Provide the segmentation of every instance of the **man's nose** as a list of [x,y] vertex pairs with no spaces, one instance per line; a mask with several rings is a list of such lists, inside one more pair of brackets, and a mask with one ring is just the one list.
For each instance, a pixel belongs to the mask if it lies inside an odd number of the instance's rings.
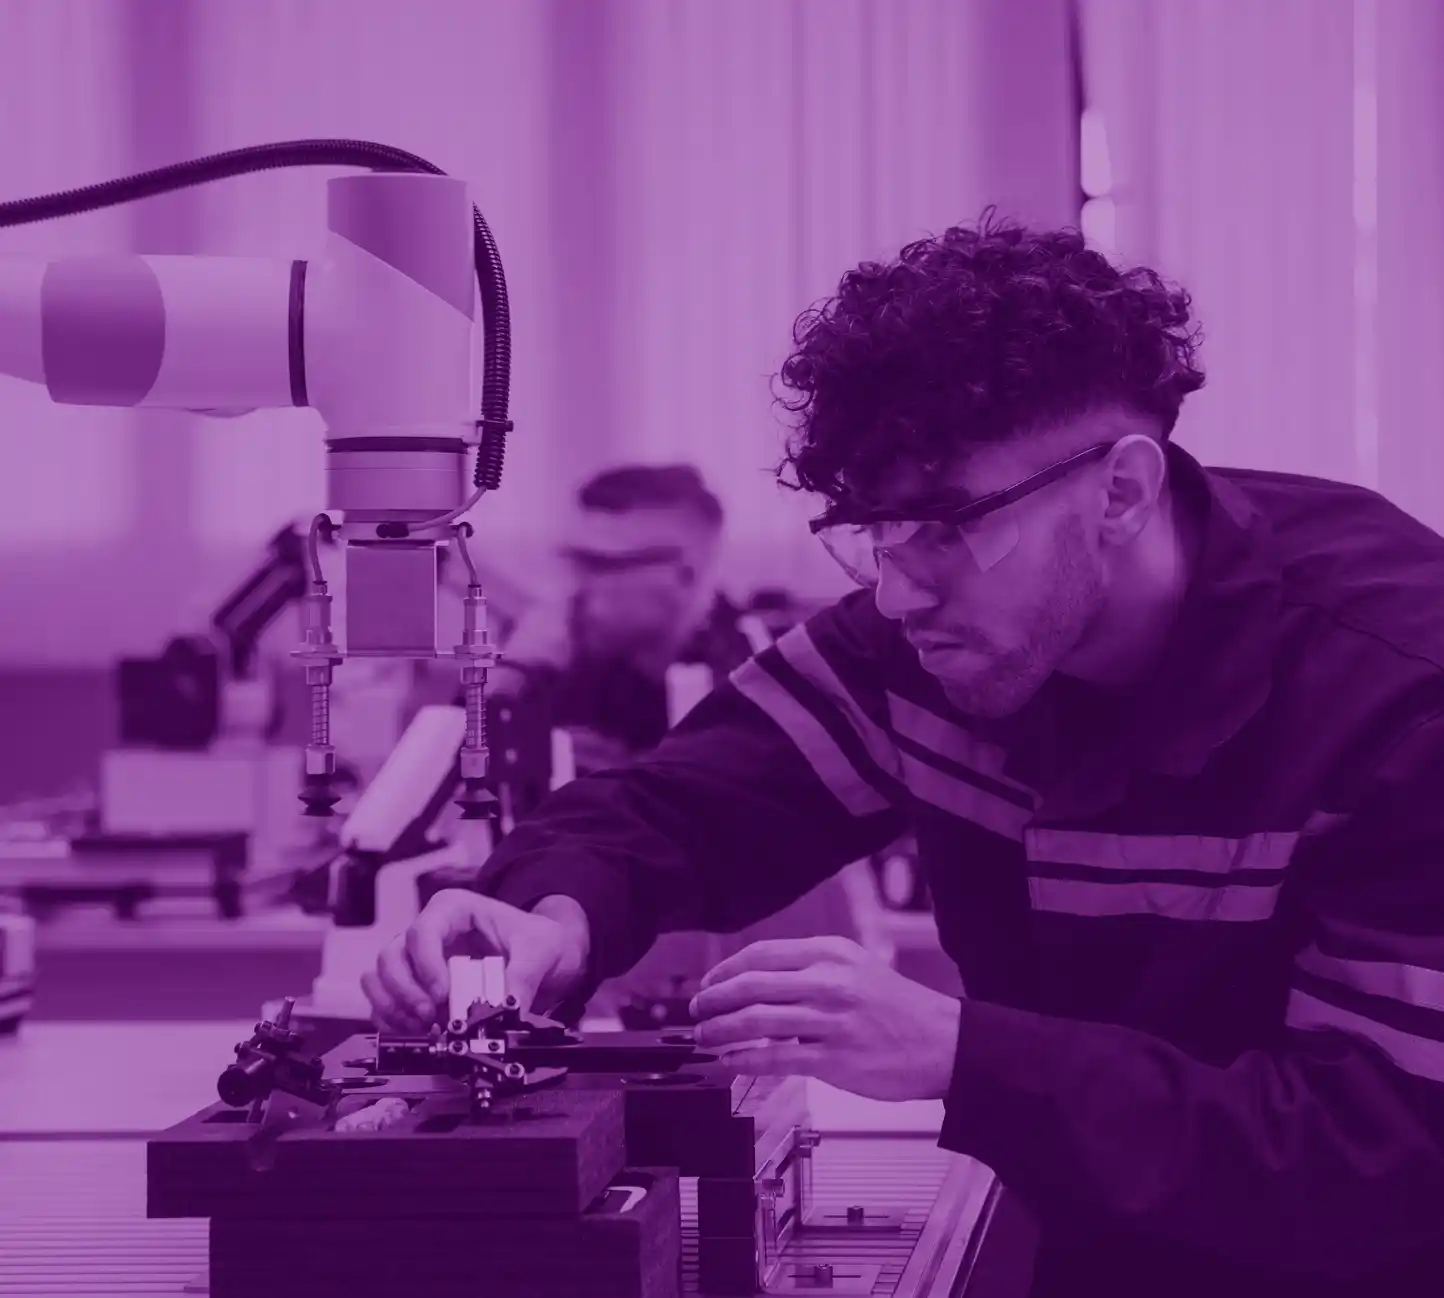
[[937,608],[941,601],[939,595],[932,589],[914,580],[885,555],[878,557],[879,577],[875,592],[876,607],[883,616],[891,620],[902,620],[909,614],[925,609]]

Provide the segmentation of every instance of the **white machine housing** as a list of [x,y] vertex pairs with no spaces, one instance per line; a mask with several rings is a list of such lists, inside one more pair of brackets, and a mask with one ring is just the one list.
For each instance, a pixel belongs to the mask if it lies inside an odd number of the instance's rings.
[[[321,414],[327,445],[327,511],[342,511],[347,601],[344,656],[435,657],[437,560],[434,542],[445,535],[418,527],[466,504],[466,448],[477,442],[472,352],[476,294],[472,210],[465,182],[451,177],[403,172],[341,176],[327,181],[327,240],[322,258],[312,261],[220,256],[142,255],[79,256],[49,262],[0,256],[0,373],[44,385],[57,403],[114,407],[153,407],[232,415],[256,409],[309,406]],[[389,540],[377,535],[378,524],[411,524],[411,537]]]

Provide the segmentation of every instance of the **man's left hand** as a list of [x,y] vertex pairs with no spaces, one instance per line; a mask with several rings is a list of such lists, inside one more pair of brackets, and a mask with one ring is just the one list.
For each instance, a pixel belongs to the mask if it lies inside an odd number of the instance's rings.
[[864,1097],[890,1101],[945,1098],[952,1078],[960,1014],[959,1001],[905,978],[859,944],[837,936],[758,942],[723,961],[706,974],[692,1003],[698,1048],[722,1053],[723,1061],[743,1074],[774,1076],[806,1075]]

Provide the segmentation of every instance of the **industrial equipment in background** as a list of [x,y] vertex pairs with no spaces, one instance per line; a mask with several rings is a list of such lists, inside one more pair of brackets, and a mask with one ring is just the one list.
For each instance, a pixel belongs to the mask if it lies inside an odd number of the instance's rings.
[[[94,899],[110,897],[125,911],[135,909],[124,889],[143,886],[146,898],[214,893],[221,914],[240,914],[247,883],[254,892],[265,883],[256,859],[271,861],[296,838],[286,829],[297,820],[293,791],[301,769],[300,747],[276,743],[281,711],[278,683],[261,662],[261,637],[307,590],[305,536],[290,525],[269,539],[262,562],[213,610],[207,633],[174,636],[158,656],[122,658],[115,675],[119,725],[118,744],[101,754],[96,824],[72,849],[82,854]],[[61,900],[79,900],[86,891],[86,878],[71,876]],[[141,858],[146,861],[143,881],[129,878]],[[45,883],[43,873],[32,884],[32,894]]]
[[[333,823],[344,773],[332,740],[331,689],[335,670],[349,659],[453,660],[463,698],[459,713],[429,714],[353,808],[330,864],[327,909],[340,916],[316,991],[329,1007],[354,1011],[363,957],[410,921],[435,854],[456,849],[433,834],[441,803],[452,799],[462,824],[481,824],[492,842],[525,807],[504,805],[498,790],[522,802],[570,777],[566,735],[548,734],[544,763],[522,755],[505,763],[513,779],[497,784],[489,733],[488,674],[498,657],[489,632],[487,602],[463,517],[499,484],[509,430],[510,306],[496,243],[462,183],[405,151],[363,142],[316,139],[242,149],[58,195],[0,204],[0,227],[53,219],[244,173],[290,165],[367,167],[374,173],[327,180],[327,249],[318,261],[198,256],[98,256],[42,262],[0,257],[0,372],[45,385],[52,399],[65,404],[169,408],[228,418],[262,408],[311,407],[322,416],[326,446],[327,508],[304,529],[276,536],[266,567],[219,611],[210,645],[178,640],[160,669],[134,664],[126,671],[125,738],[136,745],[106,773],[102,832],[70,842],[68,862],[47,867],[48,903],[106,877],[127,914],[155,892],[155,879],[136,878],[142,856],[154,867],[154,816],[139,814],[143,790],[164,789],[175,818],[202,801],[178,772],[251,703],[250,734],[264,738],[269,714],[243,686],[253,665],[256,633],[283,603],[299,602],[304,630],[293,658],[304,673],[310,734],[299,759],[305,815]],[[247,895],[248,836],[171,821],[169,885],[179,886],[182,859],[225,916],[240,914]],[[439,555],[448,547],[466,581],[459,643],[437,648]],[[702,970],[666,968],[665,938],[655,985],[623,997],[654,1023],[658,1004],[680,1000],[679,980]],[[714,684],[703,664],[679,664],[667,681],[673,721],[684,715]],[[790,602],[775,592],[755,602],[741,623],[754,650],[767,644]],[[333,542],[343,552],[345,632],[333,628],[333,595],[319,556]],[[473,389],[474,282],[480,286],[484,335],[480,414]],[[193,698],[168,724],[145,702],[148,693]],[[204,776],[249,791],[252,782],[226,771],[212,742]],[[415,765],[431,730],[446,730],[444,756]],[[178,757],[173,769],[145,765]]]
[[449,869],[468,872],[481,864],[497,841],[546,794],[554,778],[553,737],[549,716],[530,700],[487,699],[488,731],[494,744],[493,784],[498,796],[499,815],[490,821],[466,820],[453,800],[464,777],[460,766],[468,719],[463,708],[433,705],[420,709],[375,779],[368,785],[340,829],[335,855],[298,880],[293,895],[305,910],[330,917],[322,948],[322,967],[308,997],[301,998],[295,1012],[298,1022],[323,1021],[364,1027],[370,1023],[370,1008],[361,989],[361,975],[373,968],[386,942],[406,929],[429,895],[427,879],[443,877]]
[[[198,746],[226,720],[221,668],[245,667],[253,626],[299,591],[305,632],[293,656],[305,672],[310,733],[299,762],[305,814],[327,818],[344,792],[330,727],[333,672],[346,658],[454,659],[467,700],[457,799],[465,817],[493,816],[483,691],[495,654],[487,628],[487,601],[468,548],[466,514],[500,484],[509,430],[510,306],[500,256],[485,220],[469,201],[466,185],[417,156],[384,145],[344,140],[306,140],[241,149],[55,195],[0,203],[0,227],[56,219],[250,172],[289,166],[360,167],[372,172],[327,180],[327,247],[319,260],[197,256],[86,256],[47,261],[0,257],[0,372],[45,386],[54,402],[76,405],[167,408],[230,418],[264,408],[311,407],[325,425],[327,507],[299,537],[277,537],[273,563],[222,612],[222,665],[203,644],[177,642],[159,672],[134,664],[125,671],[126,737],[166,741],[136,767],[133,748],[105,772],[103,837],[73,883],[151,845],[135,828],[155,825],[152,805],[136,824],[126,818],[144,792],[163,787],[174,819],[195,801],[171,762],[177,741]],[[174,820],[171,844],[206,857],[221,909],[234,914],[247,843],[233,834],[186,833]],[[438,547],[452,546],[468,577],[460,643],[437,650]],[[334,540],[344,549],[346,616],[341,645],[332,627],[332,596],[319,551]],[[192,706],[165,723],[142,701],[150,691],[192,693]],[[476,284],[482,302],[484,353],[479,416],[472,377]],[[221,780],[245,801],[254,785],[211,755],[201,781]],[[74,843],[72,866],[87,852]]]
[[[210,616],[208,635],[178,635],[154,658],[122,658],[117,668],[120,751],[207,752],[224,733],[259,733],[262,738],[275,738],[280,716],[274,686],[259,672],[261,639],[274,622],[306,593],[308,579],[304,533],[289,524],[269,539],[261,563],[225,598]],[[104,806],[107,817],[131,815],[124,807]]]
[[15,1033],[32,1007],[35,975],[35,922],[32,917],[6,905],[4,899],[0,897],[0,1037]]
[[[501,261],[489,227],[467,198],[466,185],[417,156],[387,146],[347,140],[307,140],[241,149],[62,194],[0,204],[0,227],[49,220],[240,174],[285,166],[356,166],[374,173],[328,179],[326,253],[318,261],[204,256],[95,256],[56,260],[0,259],[0,372],[45,385],[52,399],[65,404],[176,409],[229,417],[264,408],[311,407],[326,425],[327,511],[311,522],[304,544],[303,644],[293,652],[306,673],[312,724],[303,757],[302,800],[308,814],[327,817],[340,797],[329,724],[333,670],[349,657],[436,658],[438,546],[452,545],[469,574],[461,643],[440,652],[455,659],[468,702],[459,799],[465,816],[483,819],[493,814],[482,701],[495,654],[487,631],[486,600],[468,550],[466,514],[500,482],[509,430],[510,308]],[[319,560],[320,545],[333,538],[344,546],[347,595],[343,649],[333,632],[331,591]],[[480,288],[485,335],[480,416],[473,385],[474,278]]]

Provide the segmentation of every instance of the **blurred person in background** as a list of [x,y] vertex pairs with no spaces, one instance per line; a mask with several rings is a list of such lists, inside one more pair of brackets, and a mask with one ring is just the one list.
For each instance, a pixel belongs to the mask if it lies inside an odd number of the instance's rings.
[[623,465],[600,473],[582,486],[560,550],[569,577],[559,597],[540,600],[523,609],[502,644],[503,659],[490,675],[490,691],[538,701],[553,725],[571,735],[577,769],[581,774],[626,761],[658,744],[669,727],[667,670],[677,663],[702,663],[722,679],[750,654],[750,646],[738,627],[738,610],[718,587],[717,572],[724,531],[723,507],[694,467],[686,465]]
[[466,888],[440,892],[365,980],[379,1022],[428,1022],[445,1003],[445,952],[504,954],[509,988],[542,1011],[584,1001],[599,979],[630,968],[666,929],[736,930],[778,910],[849,863],[913,831],[941,940],[967,991],[957,998],[909,981],[871,952],[836,938],[755,943],[711,969],[693,1003],[697,1042],[748,1075],[804,1074],[878,1100],[942,1100],[941,1145],[989,1165],[1039,1222],[1035,1298],[1438,1294],[1444,1256],[1444,540],[1369,490],[1300,476],[1204,467],[1171,439],[1185,398],[1203,385],[1189,297],[1147,269],[1118,270],[1073,231],[1032,231],[989,216],[848,272],[834,297],[799,320],[782,377],[798,420],[783,478],[826,502],[811,526],[861,587],[741,666],[646,757],[563,787],[503,843]]

